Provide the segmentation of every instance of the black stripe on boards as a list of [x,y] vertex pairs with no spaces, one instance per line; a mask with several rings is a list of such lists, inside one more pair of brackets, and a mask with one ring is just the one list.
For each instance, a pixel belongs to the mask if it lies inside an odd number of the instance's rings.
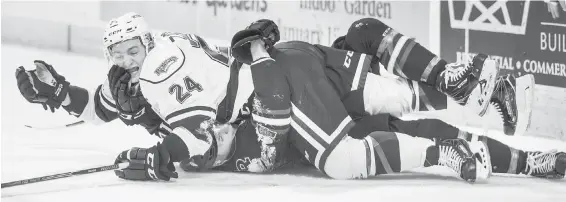
[[350,130],[354,127],[355,123],[353,120],[350,120],[350,121],[342,130],[330,144],[329,146],[325,147],[326,148],[322,154],[321,157],[319,164],[319,167],[321,171],[325,174],[326,174],[324,170],[324,166],[329,155],[334,149],[345,137]]
[[174,117],[182,114],[191,112],[192,111],[200,110],[205,111],[209,111],[215,113],[216,113],[216,110],[210,107],[202,106],[194,106],[196,107],[192,107],[184,108],[182,109],[171,113],[165,117],[165,120],[168,120]]
[[95,92],[94,103],[95,101],[95,112],[97,117],[105,122],[109,122],[117,118],[119,113],[108,110],[101,102],[105,102],[99,97],[101,97],[101,93],[100,93],[102,86],[103,85],[100,85]]
[[386,47],[384,53],[381,55],[380,62],[385,68],[387,70],[390,68],[386,65],[388,65],[390,58],[391,60],[391,55],[398,44],[397,44],[402,36],[401,34],[397,33],[396,34],[393,38],[392,45],[393,46],[390,46]]
[[212,50],[208,44],[207,45],[206,41],[199,36],[191,34],[189,36],[193,37],[197,39],[200,45],[202,50],[213,60],[225,66],[228,66],[229,58],[226,56],[221,54],[220,50]]
[[186,58],[185,54],[182,49],[181,49],[177,47],[181,52],[183,57],[183,59],[181,65],[172,73],[164,79],[160,81],[155,82],[153,81],[148,80],[143,78],[140,78],[141,81],[143,81],[154,84],[158,84],[164,81],[165,81],[171,77],[181,69],[184,65]]

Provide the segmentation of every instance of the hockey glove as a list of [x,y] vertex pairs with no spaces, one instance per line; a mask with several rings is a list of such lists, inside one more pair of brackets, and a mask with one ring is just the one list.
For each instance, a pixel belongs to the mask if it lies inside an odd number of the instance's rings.
[[124,151],[115,159],[115,164],[126,162],[129,162],[128,167],[120,170],[115,170],[115,174],[120,178],[130,180],[140,180],[144,181],[155,180],[159,180],[157,179],[168,181],[172,178],[178,178],[178,174],[175,171],[174,163],[170,161],[170,155],[164,145],[158,143],[157,145],[147,149],[135,147],[129,150]]
[[250,25],[245,29],[238,32],[233,36],[231,43],[231,52],[233,57],[240,62],[247,64],[251,64],[253,60],[250,50],[250,42],[260,39],[265,43],[265,47],[268,51],[272,48],[274,44],[280,40],[280,33],[277,26],[272,20],[262,19],[255,22]]
[[139,83],[133,84],[130,82],[131,76],[127,70],[116,65],[113,65],[108,74],[109,87],[114,100],[116,101],[117,108],[120,119],[127,125],[131,125],[138,124],[145,122],[144,117],[146,113],[146,110],[151,110],[147,101],[141,92],[139,87]]
[[69,82],[66,81],[65,78],[57,73],[52,66],[40,60],[35,60],[36,69],[34,70],[26,71],[21,65],[16,71],[17,85],[23,97],[31,103],[41,103],[46,111],[48,106],[52,112],[59,108],[67,96],[69,88]]

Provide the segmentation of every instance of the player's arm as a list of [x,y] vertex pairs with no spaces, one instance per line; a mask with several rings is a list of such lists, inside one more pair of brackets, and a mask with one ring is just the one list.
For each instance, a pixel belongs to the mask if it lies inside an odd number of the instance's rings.
[[71,114],[89,122],[98,123],[111,121],[116,118],[115,108],[108,97],[103,96],[103,91],[106,85],[100,85],[93,93],[83,88],[77,86],[71,85],[62,75],[58,74],[52,66],[43,61],[35,60],[36,69],[27,71],[22,67],[18,68],[16,72],[16,76],[18,83],[18,88],[25,99],[32,103],[38,103],[43,105],[46,110],[48,106],[53,112],[61,106]]
[[279,32],[274,22],[270,20],[260,20],[253,23],[245,29],[235,34],[232,40],[232,54],[239,62],[251,64],[252,77],[255,90],[255,97],[253,102],[252,117],[252,121],[262,145],[262,160],[268,169],[271,169],[277,161],[285,148],[284,143],[290,128],[290,116],[291,112],[290,91],[289,86],[287,82],[285,70],[268,54],[267,48],[272,48],[275,43],[279,40]]
[[266,170],[271,170],[279,160],[284,151],[287,134],[290,128],[291,113],[290,90],[285,75],[284,68],[279,66],[279,64],[267,54],[262,41],[256,41],[251,43],[251,49],[254,62],[251,65],[252,76],[255,90],[255,96],[252,109],[252,123],[255,128],[262,147],[262,160],[266,167]]
[[114,99],[112,97],[108,85],[108,79],[103,84],[99,85],[94,91],[88,91],[84,89],[78,87],[74,91],[72,87],[69,93],[69,104],[62,107],[70,114],[75,116],[89,123],[98,124],[109,122],[116,119],[118,115]]
[[161,142],[154,146],[149,148],[139,148],[135,147],[129,150],[122,152],[117,158],[115,163],[126,162],[130,162],[129,167],[115,172],[117,176],[124,179],[135,180],[167,180],[178,177],[173,162],[181,162],[184,168],[190,167],[194,170],[203,171],[212,167],[216,159],[217,151],[216,140],[213,134],[213,128],[215,124],[213,111],[209,111],[207,107],[200,107],[196,107],[182,108],[167,115],[166,120],[171,129],[170,133],[163,138]]
[[205,40],[204,38],[194,34],[189,34],[174,32],[164,32],[157,35],[161,37],[165,37],[174,43],[190,43],[190,47],[191,46],[195,48],[199,48],[206,53],[209,58],[225,66],[229,66],[231,58],[230,53],[230,46],[218,46],[210,42]]

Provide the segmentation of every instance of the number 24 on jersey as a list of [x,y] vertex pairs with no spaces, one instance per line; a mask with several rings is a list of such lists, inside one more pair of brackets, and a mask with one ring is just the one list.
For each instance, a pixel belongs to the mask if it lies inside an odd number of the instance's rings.
[[[169,93],[176,96],[176,100],[181,104],[187,99],[191,96],[191,92],[196,91],[200,92],[203,90],[202,86],[198,83],[194,81],[188,76],[187,76],[183,79],[184,81],[184,88],[179,84],[174,84],[169,87]],[[185,91],[186,88],[186,93]]]

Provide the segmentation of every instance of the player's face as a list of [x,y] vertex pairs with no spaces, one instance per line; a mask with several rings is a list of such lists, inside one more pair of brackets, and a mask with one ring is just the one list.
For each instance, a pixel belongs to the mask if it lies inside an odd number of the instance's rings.
[[132,83],[138,82],[141,68],[143,64],[146,54],[145,48],[139,39],[130,39],[113,45],[110,49],[110,53],[113,63],[129,71],[132,77]]

